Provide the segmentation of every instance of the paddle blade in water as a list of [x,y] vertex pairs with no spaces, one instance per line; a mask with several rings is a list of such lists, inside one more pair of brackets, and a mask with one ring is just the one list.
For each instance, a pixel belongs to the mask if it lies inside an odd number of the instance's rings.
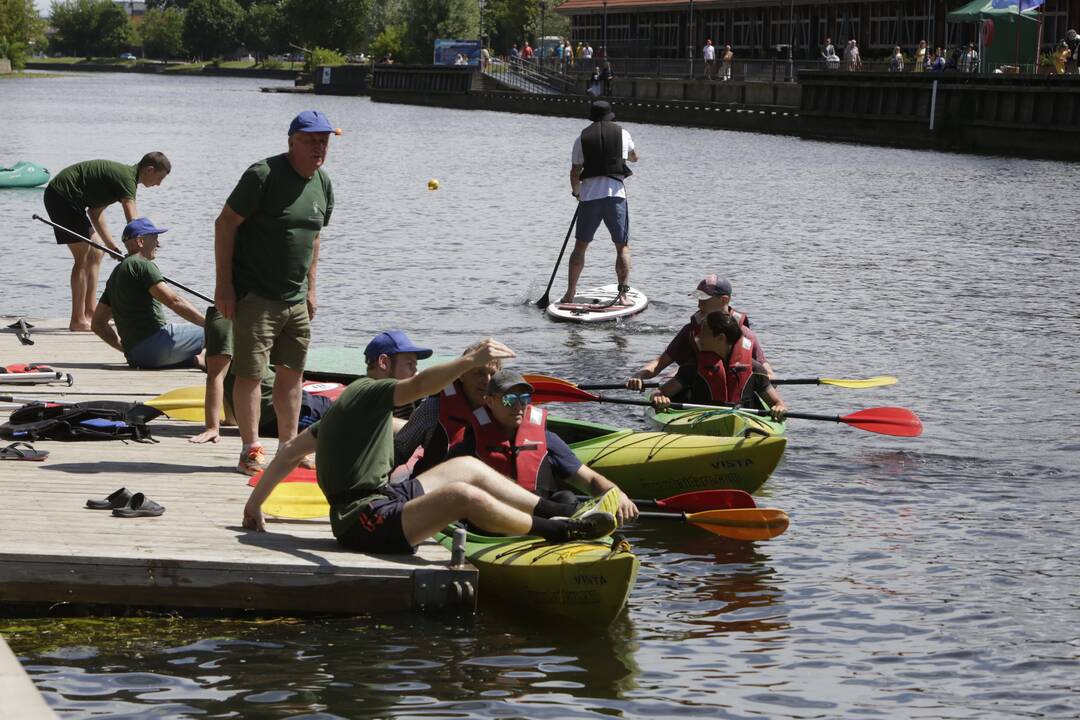
[[785,532],[789,525],[789,517],[784,511],[772,508],[717,510],[690,514],[686,516],[687,521],[699,526],[708,531],[727,538],[746,541],[759,541],[771,539]]
[[752,496],[745,491],[730,489],[719,489],[684,493],[656,501],[656,506],[669,511],[693,513],[711,510],[756,508],[756,504]]
[[852,389],[864,389],[887,386],[898,383],[898,379],[893,376],[875,376],[875,377],[863,379],[844,379],[822,378],[818,379],[820,384],[830,385]]
[[839,418],[841,422],[861,429],[882,434],[905,437],[916,437],[922,434],[923,427],[920,418],[913,412],[905,408],[895,407],[878,407],[859,411]]

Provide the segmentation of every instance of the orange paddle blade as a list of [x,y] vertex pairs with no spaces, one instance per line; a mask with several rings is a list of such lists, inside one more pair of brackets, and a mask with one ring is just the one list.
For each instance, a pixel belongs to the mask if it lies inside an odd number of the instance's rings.
[[773,508],[748,508],[744,509],[716,510],[690,514],[686,516],[687,521],[713,533],[728,538],[747,541],[768,540],[785,532],[789,525],[789,517],[784,511]]

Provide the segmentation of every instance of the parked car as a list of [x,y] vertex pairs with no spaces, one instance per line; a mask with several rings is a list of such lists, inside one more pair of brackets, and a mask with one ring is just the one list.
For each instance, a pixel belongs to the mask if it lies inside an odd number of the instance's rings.
[[129,52],[124,52],[119,55],[119,58],[126,61],[134,61],[137,59],[135,55]]

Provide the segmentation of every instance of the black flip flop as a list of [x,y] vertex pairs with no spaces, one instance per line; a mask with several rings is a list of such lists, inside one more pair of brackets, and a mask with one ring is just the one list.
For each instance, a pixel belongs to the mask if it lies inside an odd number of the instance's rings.
[[129,518],[144,517],[154,517],[162,515],[166,509],[157,503],[147,498],[142,492],[133,494],[126,507],[112,509],[112,514],[117,517]]
[[125,488],[120,488],[102,500],[87,499],[86,503],[86,507],[90,509],[101,510],[110,510],[127,506],[132,497],[132,493]]
[[24,442],[14,442],[7,446],[0,449],[0,460],[34,461],[38,462],[43,461],[49,456],[49,452],[36,450],[31,444]]

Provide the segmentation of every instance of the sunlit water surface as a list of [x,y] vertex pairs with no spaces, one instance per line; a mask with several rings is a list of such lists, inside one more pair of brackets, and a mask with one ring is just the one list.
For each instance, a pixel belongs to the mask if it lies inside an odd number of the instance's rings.
[[[0,162],[33,159],[56,171],[74,161],[100,156],[134,162],[147,150],[164,150],[175,165],[164,187],[139,191],[139,210],[168,228],[158,260],[165,273],[212,294],[213,219],[246,165],[285,148],[287,122],[299,110],[317,106],[345,130],[328,159],[338,204],[322,245],[316,344],[361,346],[378,330],[397,326],[446,353],[491,334],[517,349],[520,369],[585,381],[616,381],[660,351],[694,308],[687,294],[705,272],[728,275],[780,375],[844,377],[897,374],[901,384],[871,392],[794,386],[784,392],[793,409],[840,414],[879,404],[915,408],[927,427],[920,439],[896,439],[827,424],[792,421],[787,457],[764,489],[762,501],[789,511],[791,530],[768,544],[735,544],[688,527],[640,526],[628,530],[643,566],[627,612],[606,632],[533,625],[486,607],[477,618],[364,618],[260,623],[174,619],[10,620],[1,628],[50,703],[66,717],[128,716],[361,717],[381,716],[582,717],[602,715],[803,718],[860,717],[959,718],[1077,716],[1080,639],[1078,479],[1077,199],[1073,165],[806,142],[790,138],[630,124],[641,157],[630,185],[635,284],[653,300],[645,315],[617,326],[581,328],[549,323],[531,304],[543,291],[573,211],[566,178],[571,140],[584,121],[372,103],[366,99],[264,94],[255,81],[106,75],[0,81]],[[69,255],[30,214],[41,211],[41,189],[0,194],[4,314],[66,315]],[[591,249],[584,284],[611,282],[613,253],[606,239]],[[628,425],[642,423],[632,410],[575,405],[575,415]],[[116,234],[122,221],[115,207],[108,214]]]

